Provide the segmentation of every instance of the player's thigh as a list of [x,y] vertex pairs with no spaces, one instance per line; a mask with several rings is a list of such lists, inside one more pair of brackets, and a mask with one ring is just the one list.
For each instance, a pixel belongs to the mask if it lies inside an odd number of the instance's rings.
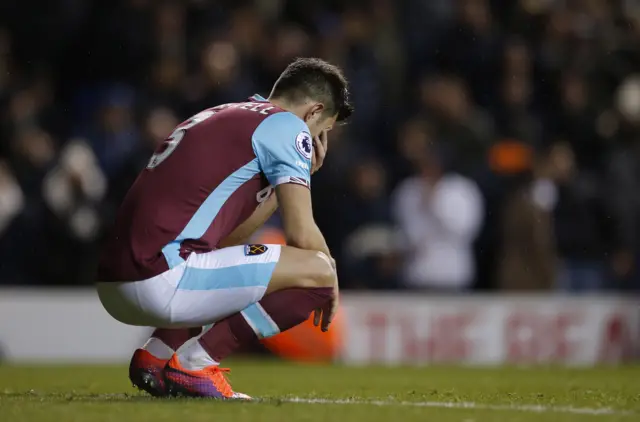
[[99,298],[104,308],[112,317],[121,322],[130,325],[140,326],[169,327],[171,323],[170,315],[167,311],[169,303],[175,292],[175,286],[181,275],[181,268],[175,268],[149,279],[131,282],[123,282],[97,283],[97,290]]
[[244,245],[230,247],[202,254],[191,254],[184,263],[184,271],[170,304],[171,326],[194,326],[211,324],[227,316],[240,311],[261,299],[265,293],[281,255],[281,245]]
[[283,246],[280,253],[280,257],[271,277],[268,288],[267,293],[294,287],[310,288],[321,287],[332,287],[336,279],[336,273],[329,259],[324,253],[316,251],[305,250],[293,247]]

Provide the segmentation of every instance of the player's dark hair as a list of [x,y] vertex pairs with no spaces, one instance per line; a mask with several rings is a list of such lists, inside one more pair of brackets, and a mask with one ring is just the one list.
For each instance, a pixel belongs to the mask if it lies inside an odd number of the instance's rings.
[[349,100],[348,82],[342,72],[338,67],[318,58],[298,58],[287,67],[276,82],[271,93],[271,97],[285,99],[294,103],[302,102],[308,99],[320,102],[325,105],[325,114],[329,116],[337,115],[337,121],[341,122],[349,118],[353,112],[353,107]]

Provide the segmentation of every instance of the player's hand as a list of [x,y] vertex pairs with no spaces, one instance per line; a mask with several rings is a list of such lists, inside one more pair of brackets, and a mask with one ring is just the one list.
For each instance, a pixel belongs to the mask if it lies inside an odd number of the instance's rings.
[[327,307],[323,312],[322,324],[321,329],[324,332],[328,331],[331,323],[335,317],[337,313],[339,305],[339,287],[337,279],[334,286],[333,298]]
[[333,297],[331,301],[326,304],[323,308],[319,308],[314,311],[314,326],[321,326],[321,330],[324,332],[328,331],[331,323],[335,317],[339,306],[339,286],[336,278],[336,281],[334,287]]
[[321,168],[325,159],[328,148],[328,131],[321,131],[321,134],[315,138],[313,143],[312,158],[312,163],[311,174],[313,174]]

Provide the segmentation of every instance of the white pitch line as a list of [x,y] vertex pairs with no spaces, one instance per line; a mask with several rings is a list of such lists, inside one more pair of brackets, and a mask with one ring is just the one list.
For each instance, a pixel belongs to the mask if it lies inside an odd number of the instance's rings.
[[399,401],[369,400],[345,399],[341,400],[321,399],[309,399],[297,397],[281,399],[282,402],[304,404],[354,405],[391,406],[404,406],[417,407],[440,408],[467,409],[505,411],[515,411],[539,413],[564,413],[594,415],[614,415],[618,416],[627,415],[634,415],[634,412],[620,410],[609,408],[583,408],[567,406],[522,405],[493,405],[470,402],[421,402]]

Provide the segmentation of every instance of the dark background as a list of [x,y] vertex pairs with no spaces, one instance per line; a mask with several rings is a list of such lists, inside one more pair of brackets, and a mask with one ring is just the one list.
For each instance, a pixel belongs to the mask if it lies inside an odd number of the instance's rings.
[[370,1],[270,0],[266,1],[24,0],[0,2],[0,283],[24,285],[86,285],[93,282],[97,252],[122,197],[155,148],[179,122],[206,107],[241,100],[256,92],[267,96],[274,80],[294,56],[319,56],[343,67],[351,82],[356,113],[351,123],[330,133],[331,149],[325,167],[314,178],[313,194],[316,217],[340,266],[342,286],[361,289],[404,288],[402,267],[407,252],[392,246],[361,254],[354,236],[371,225],[392,232],[397,225],[390,197],[400,182],[409,177],[426,177],[435,160],[444,173],[457,173],[474,180],[484,197],[483,225],[473,244],[476,266],[471,289],[544,290],[561,288],[576,291],[640,289],[640,74],[640,30],[638,1],[558,0],[374,0]]

